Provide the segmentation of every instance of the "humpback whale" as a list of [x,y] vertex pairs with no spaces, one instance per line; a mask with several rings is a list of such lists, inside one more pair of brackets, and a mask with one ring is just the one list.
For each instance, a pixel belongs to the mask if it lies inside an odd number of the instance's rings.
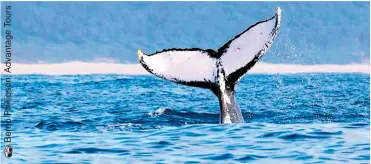
[[151,54],[147,54],[140,50],[137,53],[140,64],[150,73],[172,82],[189,86],[210,89],[216,95],[219,101],[220,111],[220,124],[233,123],[244,123],[244,119],[235,99],[235,87],[239,80],[258,62],[274,41],[279,31],[281,18],[281,9],[278,7],[274,16],[268,19],[256,23],[245,30],[227,42],[217,50],[195,48],[185,49],[177,48],[167,49]]

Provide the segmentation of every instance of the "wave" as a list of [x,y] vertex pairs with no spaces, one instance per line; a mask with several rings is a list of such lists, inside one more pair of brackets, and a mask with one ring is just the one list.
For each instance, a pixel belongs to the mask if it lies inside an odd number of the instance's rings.
[[[73,75],[96,74],[111,74],[134,75],[145,75],[150,74],[139,64],[128,64],[106,63],[98,63],[76,62],[65,62],[67,63],[45,64],[25,64],[13,63],[10,70],[12,74],[22,75],[23,74],[30,74],[53,75]],[[258,63],[249,71],[249,74],[284,74],[307,73],[361,73],[370,74],[370,65],[366,64],[358,64],[336,65],[332,64],[316,65],[306,65],[284,64]],[[1,74],[7,74],[7,72],[1,71]],[[5,64],[2,67],[3,71],[5,68]]]

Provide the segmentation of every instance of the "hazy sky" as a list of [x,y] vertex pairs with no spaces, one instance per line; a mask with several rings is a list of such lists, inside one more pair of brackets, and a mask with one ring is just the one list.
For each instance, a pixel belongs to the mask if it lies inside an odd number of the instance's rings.
[[[275,63],[320,64],[343,64],[368,62],[370,55],[370,20],[369,16],[370,12],[369,2],[284,2],[280,3],[272,2],[36,2],[2,2],[1,12],[3,19],[5,5],[12,5],[12,32],[14,36],[13,45],[13,61],[20,63],[56,63],[70,61],[98,61],[128,63],[137,63],[136,50],[139,48],[150,54],[165,48],[190,48],[195,47],[216,49],[242,31],[258,21],[266,19],[274,15],[276,7],[280,6],[282,10],[282,21],[281,30],[271,48],[263,58],[264,62]],[[4,30],[1,35],[4,37]]]

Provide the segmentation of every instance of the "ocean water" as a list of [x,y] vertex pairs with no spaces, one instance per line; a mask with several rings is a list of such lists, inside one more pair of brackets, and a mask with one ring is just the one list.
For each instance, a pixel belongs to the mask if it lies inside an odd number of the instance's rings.
[[[43,163],[47,164],[56,163],[223,163],[370,163],[370,74],[322,73],[298,74],[246,75],[238,85],[236,91],[236,97],[245,119],[246,124],[219,125],[219,106],[216,97],[208,90],[179,85],[151,76],[95,75],[68,75],[63,76],[21,75],[12,75],[12,144],[14,151],[12,158],[1,157],[2,163]],[[2,135],[4,136],[5,129],[2,125]],[[5,77],[1,77],[3,83]],[[6,124],[2,118],[2,124]]]

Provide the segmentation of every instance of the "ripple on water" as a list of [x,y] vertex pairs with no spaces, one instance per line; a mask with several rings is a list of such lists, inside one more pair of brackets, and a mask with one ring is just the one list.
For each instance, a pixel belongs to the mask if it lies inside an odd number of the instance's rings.
[[233,159],[234,158],[233,154],[227,153],[224,154],[216,155],[209,157],[204,158],[204,159],[215,160],[222,160]]
[[240,161],[243,162],[256,160],[260,158],[267,158],[265,156],[253,155],[245,155],[244,157],[236,159],[238,160],[236,161]]
[[84,153],[88,154],[105,153],[119,153],[128,152],[128,150],[118,149],[106,149],[90,147],[88,148],[77,148],[72,150],[72,151],[66,153],[72,153],[70,154],[77,153],[79,154]]

